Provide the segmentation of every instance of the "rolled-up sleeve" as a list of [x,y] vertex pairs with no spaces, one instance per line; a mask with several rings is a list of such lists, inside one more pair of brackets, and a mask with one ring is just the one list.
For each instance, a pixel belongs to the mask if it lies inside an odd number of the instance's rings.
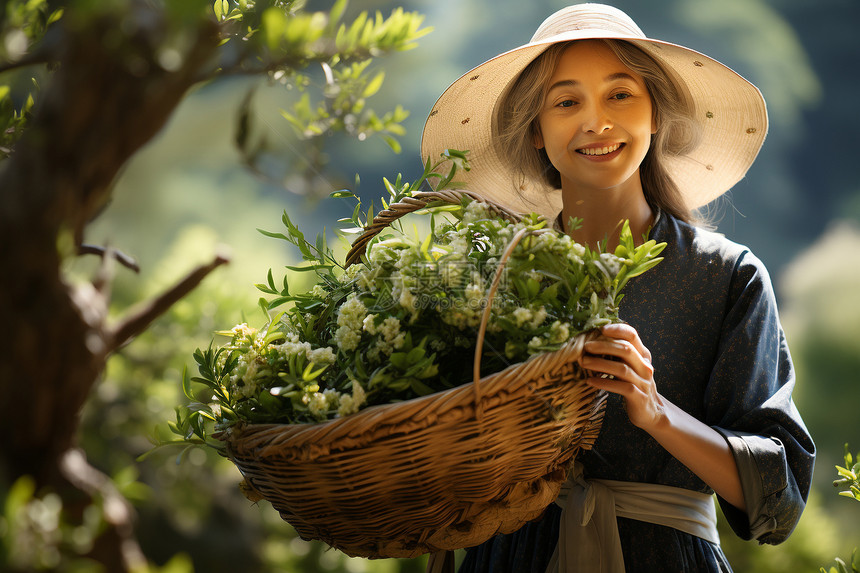
[[739,537],[771,544],[781,543],[792,532],[805,506],[811,482],[815,455],[814,444],[790,396],[795,383],[795,373],[784,334],[779,322],[775,298],[768,273],[760,261],[747,251],[737,260],[724,321],[719,351],[705,398],[707,422],[724,436],[733,454],[739,470],[746,508],[744,512],[721,499],[720,503],[729,524]]

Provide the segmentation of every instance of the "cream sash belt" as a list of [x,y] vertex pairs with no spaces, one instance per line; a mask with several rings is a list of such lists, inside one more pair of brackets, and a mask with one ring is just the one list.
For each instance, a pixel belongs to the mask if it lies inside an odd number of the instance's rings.
[[545,573],[624,573],[625,569],[616,518],[618,516],[671,527],[717,544],[719,539],[716,527],[716,512],[712,496],[673,486],[609,480],[585,480],[582,475],[582,466],[577,461],[556,502],[562,509],[558,544]]

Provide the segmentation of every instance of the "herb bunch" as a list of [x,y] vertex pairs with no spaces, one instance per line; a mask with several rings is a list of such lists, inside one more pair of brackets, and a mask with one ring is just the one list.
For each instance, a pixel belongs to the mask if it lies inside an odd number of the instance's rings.
[[[482,377],[540,353],[554,351],[581,333],[618,321],[618,307],[626,281],[657,265],[664,245],[649,239],[636,247],[627,221],[623,223],[619,245],[613,253],[580,245],[533,213],[515,223],[491,216],[486,204],[464,197],[459,205],[430,205],[419,213],[429,217],[430,232],[423,237],[407,235],[398,221],[368,242],[362,261],[345,268],[321,233],[312,244],[284,212],[285,233],[262,232],[297,246],[306,264],[288,268],[279,288],[271,272],[257,288],[271,297],[260,301],[266,318],[258,328],[244,323],[217,334],[228,337],[226,343],[194,352],[200,376],[183,378],[183,387],[192,404],[177,408],[177,421],[169,424],[181,442],[222,447],[210,438],[213,426],[217,432],[241,423],[314,423],[351,415],[365,407],[419,397],[471,381],[477,333],[502,255],[518,232],[528,230],[506,261],[490,308],[481,358]],[[458,169],[468,169],[465,153],[448,150],[436,164],[427,161],[423,175],[413,184],[384,180],[392,204],[414,193],[426,179],[436,179],[436,190],[455,187],[454,177]],[[344,233],[359,232],[374,218],[372,205],[363,222],[360,200],[348,191],[332,194],[358,201]],[[290,292],[290,273],[315,272],[316,284],[305,293]],[[203,384],[205,392],[195,395],[191,383]],[[440,167],[450,163],[448,173],[438,173]]]

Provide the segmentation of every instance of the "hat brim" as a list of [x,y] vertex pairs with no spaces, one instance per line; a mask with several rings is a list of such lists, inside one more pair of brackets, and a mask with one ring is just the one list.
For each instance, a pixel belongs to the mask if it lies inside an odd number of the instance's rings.
[[592,39],[615,39],[629,41],[642,49],[675,74],[689,92],[694,108],[694,119],[701,127],[701,140],[696,148],[682,156],[666,157],[666,169],[680,190],[687,206],[692,209],[706,205],[727,191],[743,177],[755,159],[766,136],[768,124],[766,105],[761,93],[754,85],[725,65],[699,52],[668,42],[604,30],[581,29],[569,31],[523,45],[499,55],[472,69],[450,85],[435,103],[425,124],[421,140],[421,157],[436,157],[446,149],[468,150],[471,170],[457,175],[469,190],[519,212],[536,212],[552,218],[561,210],[561,193],[537,181],[522,183],[509,161],[499,156],[492,142],[495,108],[501,96],[528,65],[551,45],[563,42]]

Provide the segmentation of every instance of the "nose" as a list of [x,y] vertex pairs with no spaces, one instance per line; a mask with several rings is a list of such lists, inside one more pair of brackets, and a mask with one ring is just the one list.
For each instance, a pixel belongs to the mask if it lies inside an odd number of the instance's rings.
[[587,133],[591,133],[600,134],[612,128],[613,124],[604,106],[598,100],[590,103],[585,104],[585,108],[582,117],[582,130]]

